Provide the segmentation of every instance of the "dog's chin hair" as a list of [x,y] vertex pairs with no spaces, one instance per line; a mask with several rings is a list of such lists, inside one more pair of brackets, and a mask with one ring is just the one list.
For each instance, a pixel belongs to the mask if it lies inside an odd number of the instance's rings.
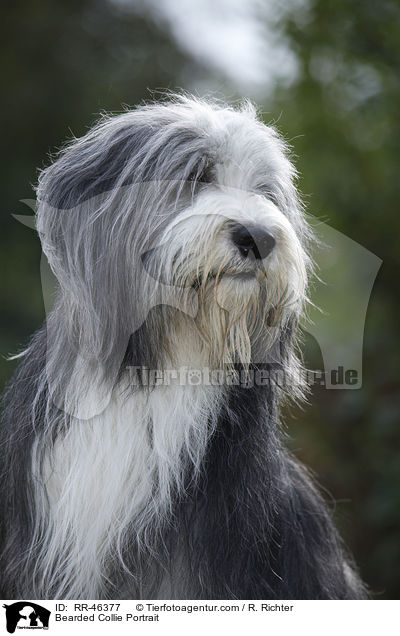
[[[227,366],[236,365],[249,366],[254,359],[252,355],[252,344],[262,338],[265,354],[269,351],[279,335],[278,325],[267,326],[268,313],[273,309],[279,310],[277,305],[272,305],[256,279],[249,281],[225,277],[200,291],[200,308],[195,323],[199,333],[204,342],[205,362],[214,368],[223,368]],[[261,301],[260,296],[266,296]]]

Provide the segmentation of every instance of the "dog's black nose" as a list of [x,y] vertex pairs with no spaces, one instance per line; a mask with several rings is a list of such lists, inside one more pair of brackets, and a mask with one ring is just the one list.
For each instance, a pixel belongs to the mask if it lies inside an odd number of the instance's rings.
[[232,231],[231,238],[243,257],[247,258],[249,255],[254,257],[258,260],[261,260],[267,257],[273,249],[276,243],[274,236],[267,230],[259,226],[254,226],[247,228],[241,225],[237,225]]

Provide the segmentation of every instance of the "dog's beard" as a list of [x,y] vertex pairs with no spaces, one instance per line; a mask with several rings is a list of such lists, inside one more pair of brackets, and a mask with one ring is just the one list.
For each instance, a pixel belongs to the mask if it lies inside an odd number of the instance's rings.
[[194,323],[197,331],[203,341],[208,352],[210,365],[226,367],[237,366],[247,366],[253,363],[266,363],[271,361],[271,354],[283,328],[290,316],[297,312],[299,301],[294,302],[288,283],[282,280],[272,280],[268,273],[260,271],[251,275],[241,273],[233,274],[227,273],[208,281],[199,288],[199,309]]
[[261,287],[255,277],[251,280],[228,274],[224,274],[208,281],[199,288],[199,309],[195,321],[195,326],[207,349],[210,366],[228,366],[236,364],[248,365],[251,361],[252,345],[252,340],[260,329],[260,319],[263,320],[263,314],[267,306],[262,307],[260,301]]
[[[173,220],[159,239],[160,248],[152,253],[154,271],[161,275],[178,300],[174,305],[186,308],[192,320],[183,320],[182,333],[190,333],[200,339],[203,360],[213,367],[223,367],[227,365],[247,365],[260,362],[269,362],[272,350],[287,322],[302,311],[307,280],[307,257],[293,228],[274,205],[250,194],[229,190],[223,192],[205,191],[194,204]],[[244,257],[232,240],[232,230],[237,224],[251,227],[252,222],[272,231],[277,243],[271,254],[262,259],[252,254]],[[170,338],[172,351],[186,347],[187,352],[196,350],[186,337],[180,339],[174,327],[174,335]]]
[[229,369],[274,361],[274,353],[276,344],[285,325],[292,317],[300,312],[303,298],[299,293],[301,276],[292,274],[292,280],[288,281],[288,272],[282,267],[277,271],[273,268],[262,265],[254,267],[252,271],[234,266],[225,260],[217,267],[203,266],[203,273],[199,275],[199,268],[187,274],[186,284],[173,287],[179,300],[177,304],[187,309],[175,315],[173,323],[165,321],[168,326],[165,340],[169,346],[168,361],[184,359],[184,363],[192,365],[200,361],[212,368]]

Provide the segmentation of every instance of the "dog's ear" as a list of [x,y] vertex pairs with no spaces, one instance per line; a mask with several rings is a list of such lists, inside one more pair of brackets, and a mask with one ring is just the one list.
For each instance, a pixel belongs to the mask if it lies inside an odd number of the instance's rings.
[[[131,183],[138,179],[149,178],[148,174],[143,174],[139,169],[146,146],[152,134],[150,127],[138,124],[130,112],[115,118],[106,118],[80,139],[71,141],[60,153],[56,161],[41,173],[37,191],[39,201],[44,201],[56,210],[69,210],[92,198],[111,190],[116,187]],[[147,161],[147,172],[150,167]]]
[[82,138],[70,142],[59,154],[55,161],[40,174],[37,189],[37,210],[36,223],[43,249],[61,286],[67,287],[69,279],[77,280],[82,273],[82,280],[90,281],[90,272],[80,270],[95,267],[96,262],[104,256],[112,223],[111,216],[116,207],[109,204],[125,184],[143,180],[145,174],[138,168],[143,162],[143,154],[151,133],[148,127],[139,125],[131,112],[114,118],[106,117]]
[[56,406],[78,419],[88,419],[107,406],[130,336],[129,328],[117,308],[125,308],[128,288],[126,256],[128,239],[136,240],[128,224],[134,224],[132,185],[129,193],[124,192],[125,185],[142,179],[144,175],[138,168],[142,162],[144,149],[151,133],[147,127],[138,125],[130,112],[122,116],[105,119],[81,139],[75,140],[64,149],[53,163],[41,173],[37,190],[38,202],[36,222],[44,253],[59,284],[59,292],[54,311],[47,318],[47,347],[46,362],[48,386]]

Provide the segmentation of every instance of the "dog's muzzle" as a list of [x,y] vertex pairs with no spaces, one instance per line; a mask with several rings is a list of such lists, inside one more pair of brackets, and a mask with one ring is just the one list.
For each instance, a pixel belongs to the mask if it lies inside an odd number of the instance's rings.
[[238,223],[231,231],[231,239],[239,251],[242,257],[248,260],[264,260],[272,251],[276,244],[275,238],[269,231],[262,227],[257,225],[249,226],[245,227]]

